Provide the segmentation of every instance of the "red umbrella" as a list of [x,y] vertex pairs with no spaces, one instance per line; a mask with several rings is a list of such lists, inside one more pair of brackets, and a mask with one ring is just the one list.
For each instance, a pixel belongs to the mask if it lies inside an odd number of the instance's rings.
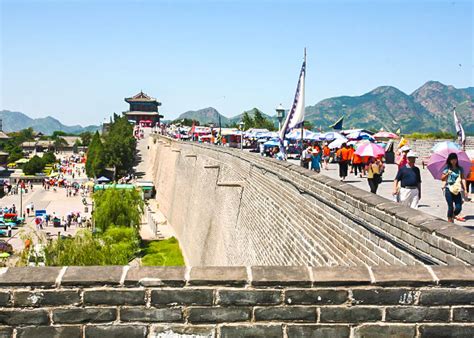
[[386,138],[393,139],[397,139],[400,137],[396,134],[391,132],[381,131],[373,135],[374,138]]

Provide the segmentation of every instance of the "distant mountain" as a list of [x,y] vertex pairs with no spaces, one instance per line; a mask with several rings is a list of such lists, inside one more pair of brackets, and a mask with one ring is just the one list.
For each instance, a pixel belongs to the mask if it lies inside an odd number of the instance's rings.
[[253,109],[246,111],[241,114],[238,115],[231,118],[229,118],[229,124],[237,124],[241,121],[244,114],[247,113],[250,117],[254,118],[256,112],[259,110],[263,117],[264,117],[268,120],[272,121],[276,125],[278,125],[278,121],[276,117],[277,116],[271,116],[264,113],[257,108],[253,108]]
[[[454,132],[454,126],[452,110],[455,106],[464,128],[467,133],[474,133],[474,87],[460,89],[434,81],[429,81],[409,95],[392,86],[382,86],[360,96],[343,96],[326,99],[314,105],[305,107],[306,120],[311,122],[315,128],[326,129],[343,115],[345,128],[355,127],[376,130],[382,129],[394,131],[401,127],[402,133],[443,131]],[[206,108],[196,111],[192,111],[181,114],[179,118],[191,118],[197,120],[202,124],[212,122],[217,123],[220,113],[213,108]],[[221,115],[222,125],[236,123],[242,120],[242,114],[229,118]],[[277,124],[276,116],[263,115],[267,118]],[[246,111],[253,116],[257,108]]]
[[474,133],[474,119],[473,106],[474,96],[472,87],[464,89],[458,89],[452,86],[447,86],[437,81],[429,81],[409,95],[406,94],[394,87],[387,86],[379,87],[364,95],[352,97],[344,96],[326,99],[313,106],[306,107],[306,119],[312,122],[317,127],[327,128],[339,118],[344,115],[344,127],[358,127],[376,130],[381,128],[394,131],[401,127],[402,133],[443,131],[454,132],[454,126],[452,110],[454,106],[467,133]]
[[221,118],[221,123],[223,126],[229,123],[229,119],[221,114],[214,108],[210,107],[202,109],[195,111],[188,111],[180,115],[176,120],[185,119],[185,118],[198,121],[202,125],[211,123],[211,122],[217,125],[219,122],[219,115]]
[[60,131],[77,134],[87,131],[95,131],[101,128],[98,126],[92,125],[84,127],[79,125],[69,126],[63,125],[61,122],[54,118],[49,116],[44,118],[33,119],[20,112],[15,112],[6,110],[2,110],[0,113],[0,118],[2,121],[3,131],[8,132],[16,131],[30,127],[37,131],[50,136],[55,131]]

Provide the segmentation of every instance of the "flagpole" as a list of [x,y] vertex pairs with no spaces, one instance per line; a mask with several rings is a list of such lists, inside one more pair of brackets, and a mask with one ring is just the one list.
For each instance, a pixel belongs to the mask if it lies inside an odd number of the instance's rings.
[[[304,126],[304,119],[301,126],[301,150],[300,161],[302,161],[305,159],[302,159],[303,153],[303,146]],[[306,63],[306,46],[304,49],[304,62],[305,68],[304,77],[305,79],[307,66]],[[305,93],[303,92],[303,94],[302,92],[303,98]],[[303,107],[303,111],[305,109],[304,105]]]

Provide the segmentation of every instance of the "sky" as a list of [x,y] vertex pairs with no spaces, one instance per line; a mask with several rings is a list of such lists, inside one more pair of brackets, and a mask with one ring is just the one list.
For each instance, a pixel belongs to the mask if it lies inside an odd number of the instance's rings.
[[34,118],[52,116],[67,124],[99,124],[111,115],[129,109],[123,98],[135,95],[141,90],[163,103],[160,109],[166,119],[173,119],[183,112],[213,106],[225,116],[234,116],[255,106],[272,116],[278,103],[290,108],[294,96],[305,46],[307,50],[306,105],[313,105],[325,98],[344,95],[361,95],[381,85],[392,85],[409,94],[429,80],[435,80],[461,88],[473,86],[473,5],[471,1],[415,0],[329,1],[215,1],[49,0],[0,0],[0,109],[20,111]]

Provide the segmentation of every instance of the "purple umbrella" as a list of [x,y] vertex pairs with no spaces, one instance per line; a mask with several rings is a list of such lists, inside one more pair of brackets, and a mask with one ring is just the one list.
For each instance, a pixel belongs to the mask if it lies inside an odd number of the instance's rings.
[[465,152],[459,149],[448,149],[446,148],[432,154],[427,167],[430,172],[434,178],[440,180],[444,169],[446,168],[446,162],[448,157],[450,153],[456,153],[458,157],[458,165],[463,168],[464,174],[466,178],[469,174],[471,167],[471,161]]

